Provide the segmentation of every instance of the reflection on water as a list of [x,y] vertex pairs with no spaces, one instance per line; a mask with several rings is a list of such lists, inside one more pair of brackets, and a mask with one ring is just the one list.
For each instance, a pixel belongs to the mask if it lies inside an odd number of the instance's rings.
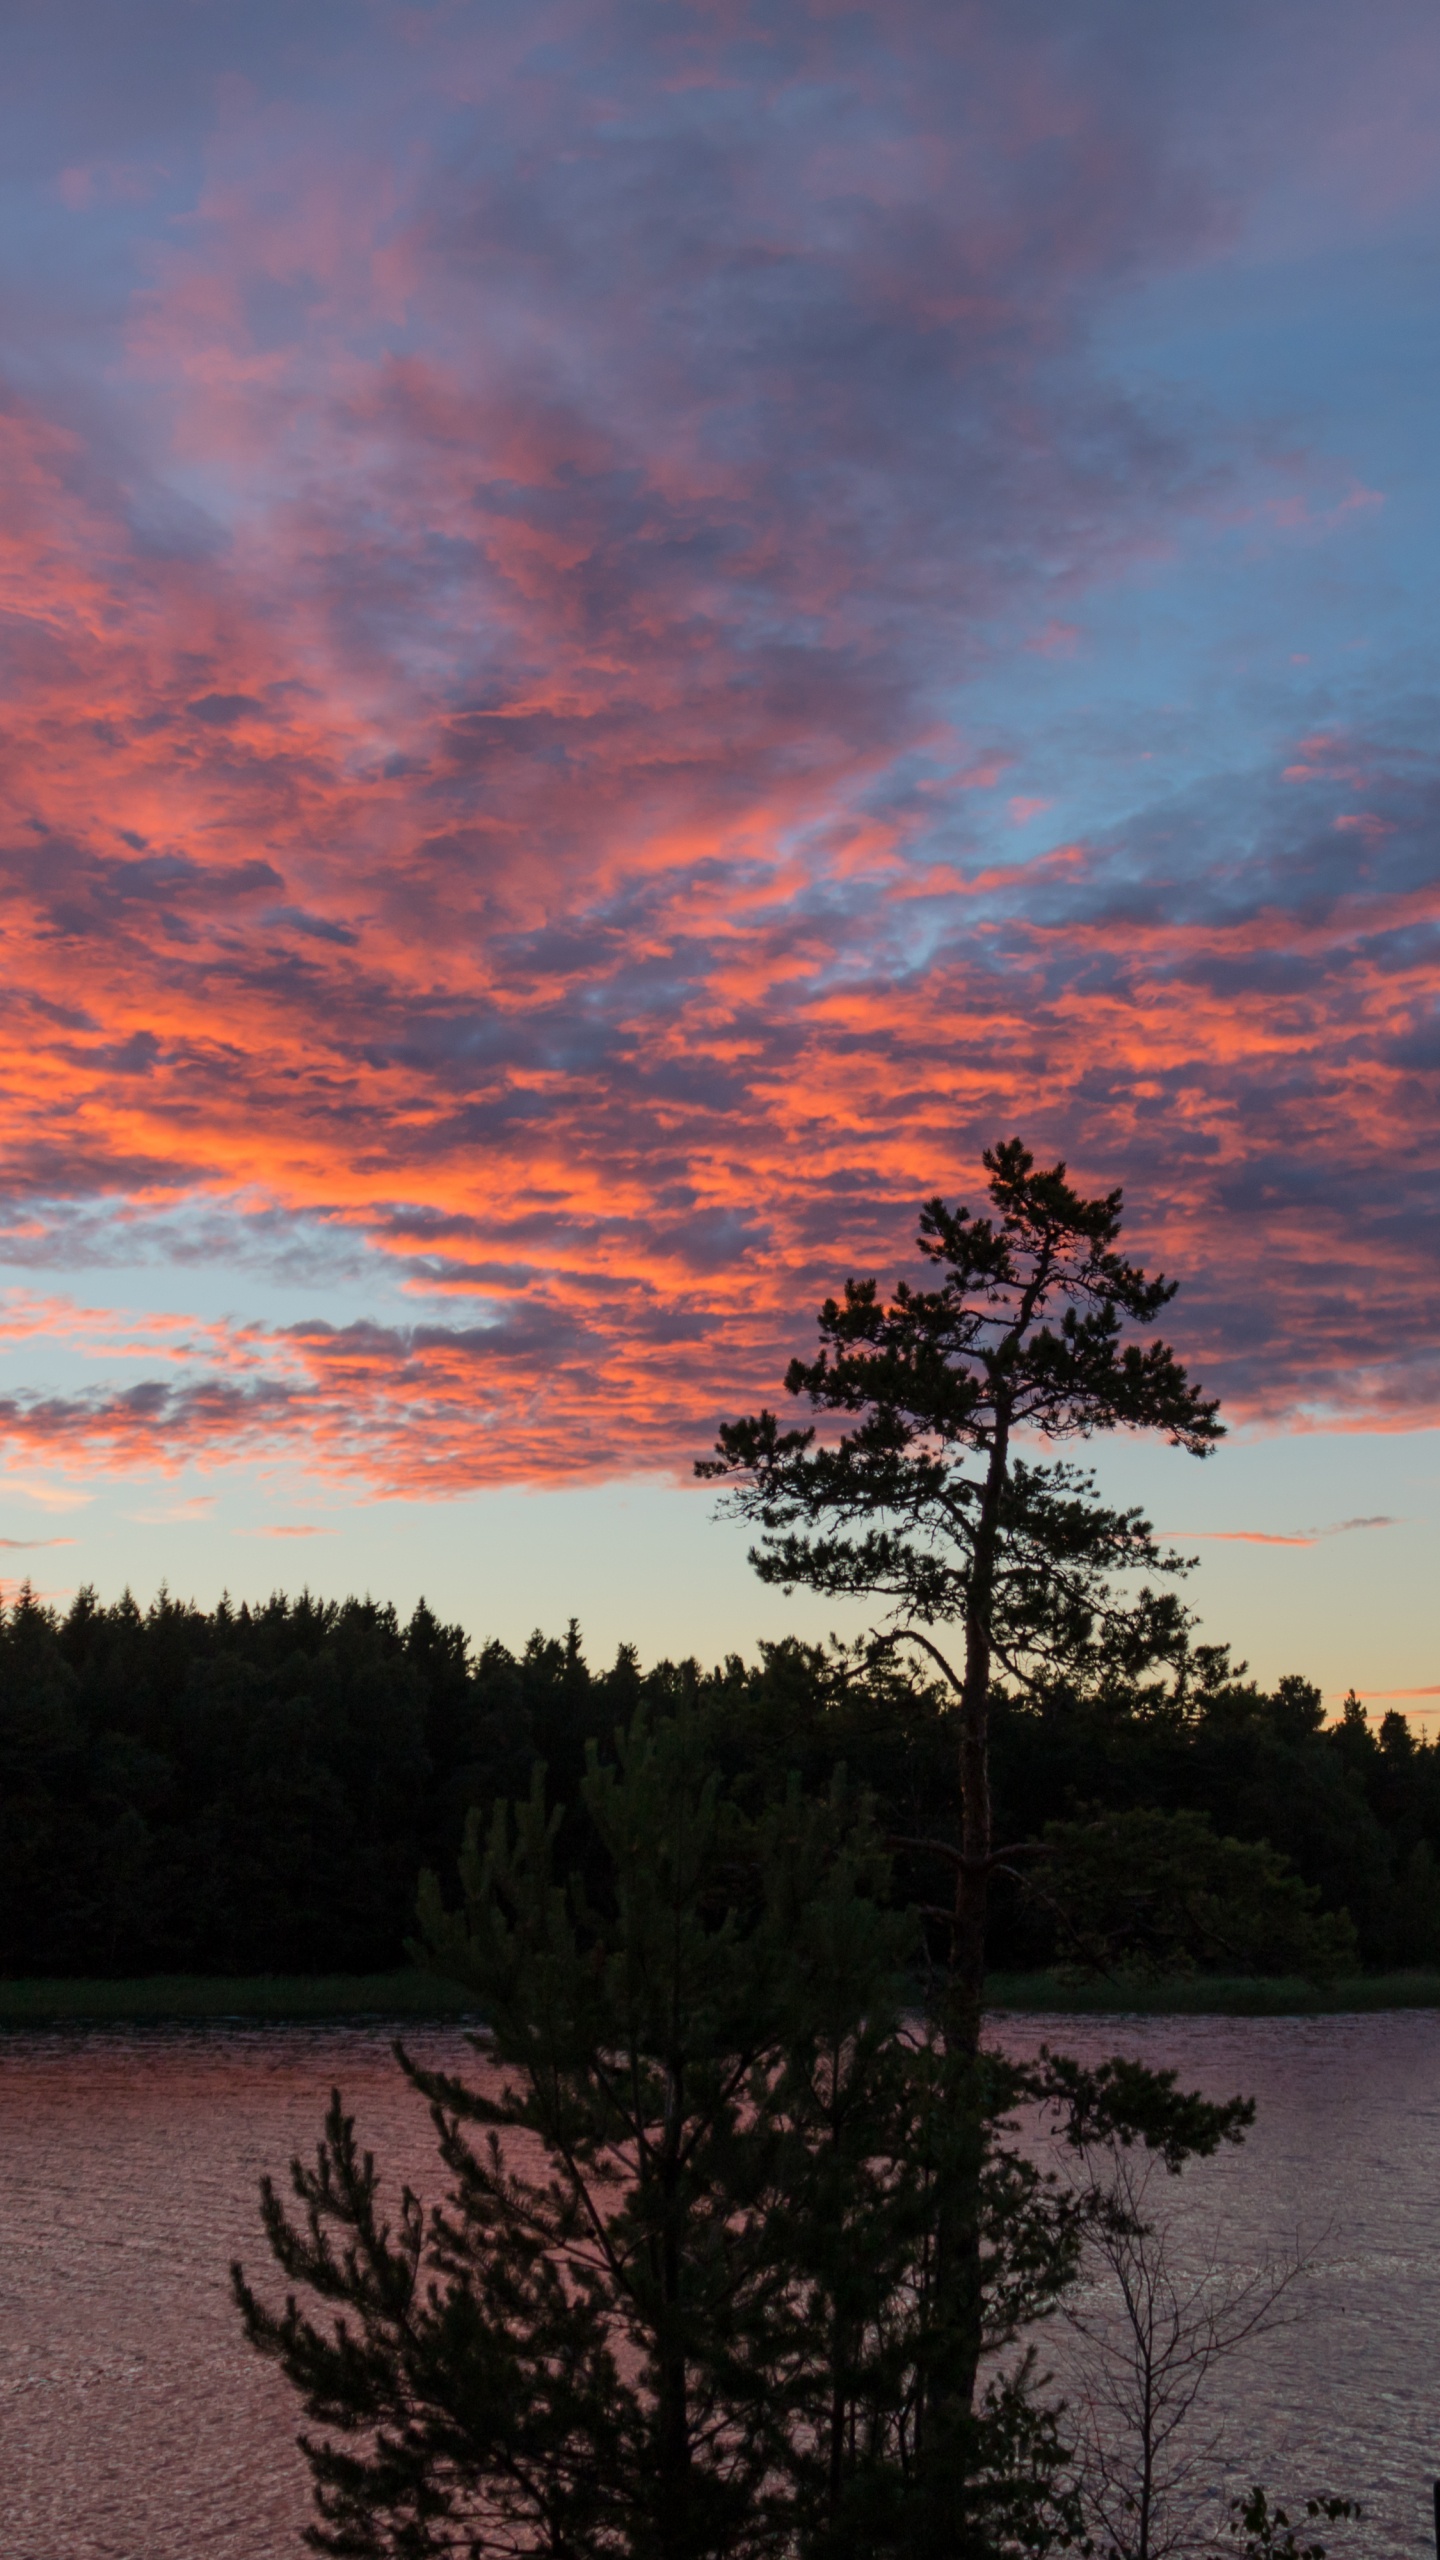
[[[0,2048],[0,2510],[5,2560],[296,2560],[308,2499],[289,2390],[242,2345],[225,2278],[232,2254],[265,2269],[254,2204],[258,2175],[315,2144],[328,2091],[337,2081],[384,2170],[434,2192],[427,2118],[394,2069],[384,2031],[369,2027],[215,2028],[13,2035]],[[1431,2479],[1440,2472],[1440,2015],[1412,2012],[1326,2019],[1005,2020],[997,2032],[1016,2051],[1048,2041],[1090,2058],[1120,2050],[1171,2066],[1211,2096],[1254,2093],[1260,2118],[1244,2150],[1192,2171],[1173,2190],[1179,2217],[1198,2237],[1218,2226],[1225,2254],[1241,2260],[1299,2236],[1317,2261],[1301,2323],[1220,2372],[1213,2405],[1224,2412],[1232,2477],[1265,2477],[1275,2490],[1341,2489],[1366,2501],[1369,2553],[1429,2554]],[[436,2062],[470,2060],[458,2030],[406,2031],[413,2050]]]
[[[1018,2052],[1047,2041],[1093,2059],[1115,2049],[1177,2072],[1214,2099],[1244,2093],[1258,2099],[1257,2121],[1243,2146],[1151,2186],[1147,2210],[1164,2210],[1190,2262],[1253,2266],[1297,2243],[1312,2269],[1294,2297],[1297,2323],[1215,2368],[1204,2407],[1223,2425],[1217,2523],[1230,2493],[1260,2479],[1286,2502],[1329,2491],[1361,2499],[1366,2526],[1325,2533],[1334,2552],[1427,2556],[1435,2551],[1431,2488],[1440,2460],[1440,2013],[1416,2011],[1310,2019],[1003,2020],[1002,2041]],[[1051,2360],[1063,2379],[1069,2346],[1057,2332]]]

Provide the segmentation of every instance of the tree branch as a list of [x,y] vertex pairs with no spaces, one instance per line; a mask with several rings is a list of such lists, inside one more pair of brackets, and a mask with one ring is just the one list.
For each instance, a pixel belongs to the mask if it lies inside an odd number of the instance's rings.
[[872,1651],[891,1649],[902,1642],[913,1641],[931,1656],[958,1695],[963,1691],[963,1681],[936,1644],[917,1629],[907,1627],[878,1633],[870,1639]]

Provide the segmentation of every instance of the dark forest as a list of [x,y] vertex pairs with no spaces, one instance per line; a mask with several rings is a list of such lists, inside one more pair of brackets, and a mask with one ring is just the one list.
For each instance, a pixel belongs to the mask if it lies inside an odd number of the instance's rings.
[[[958,1817],[951,1736],[942,1695],[895,1668],[792,1641],[762,1648],[758,1663],[662,1663],[645,1673],[628,1647],[602,1672],[588,1665],[576,1627],[560,1640],[535,1635],[519,1655],[440,1623],[422,1604],[407,1623],[375,1602],[274,1598],[262,1607],[102,1604],[86,1590],[62,1617],[23,1593],[0,1627],[0,1968],[9,1976],[367,1972],[403,1962],[422,1868],[451,1882],[467,1810],[526,1794],[538,1760],[556,1802],[574,1801],[589,1739],[606,1742],[645,1699],[664,1710],[689,1699],[706,1716],[721,1765],[760,1788],[794,1770],[808,1792],[844,1765],[897,1842],[896,1892],[925,1901],[927,1859],[904,1842],[953,1835]],[[1035,1841],[1051,1826],[1129,1817],[1114,1838],[1130,1858],[1145,1814],[1195,1817],[1220,1842],[1265,1843],[1313,1892],[1319,1913],[1349,1913],[1365,1967],[1422,1966],[1440,1962],[1440,1753],[1392,1712],[1373,1728],[1355,1699],[1327,1726],[1318,1690],[1296,1677],[1263,1691],[1216,1649],[1198,1649],[1179,1684],[995,1699],[992,1737],[997,1840]],[[1075,1952],[1054,1900],[1018,1884],[1001,1890],[992,1918],[991,1963],[1000,1970],[1047,1966]]]

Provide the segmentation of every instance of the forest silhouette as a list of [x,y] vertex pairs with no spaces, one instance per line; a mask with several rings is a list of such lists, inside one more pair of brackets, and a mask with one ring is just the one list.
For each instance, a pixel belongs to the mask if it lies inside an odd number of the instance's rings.
[[[959,1814],[953,1740],[942,1686],[890,1662],[862,1663],[795,1640],[761,1646],[757,1660],[661,1662],[643,1672],[631,1647],[600,1671],[587,1662],[578,1627],[515,1652],[441,1623],[422,1603],[406,1623],[387,1605],[277,1595],[264,1605],[198,1609],[163,1594],[147,1608],[82,1591],[63,1615],[22,1591],[0,1624],[0,1944],[11,1977],[370,1972],[402,1963],[422,1867],[453,1881],[467,1809],[527,1795],[537,1761],[555,1804],[575,1799],[590,1739],[607,1742],[643,1700],[664,1713],[688,1698],[711,1708],[728,1774],[762,1787],[795,1768],[809,1791],[842,1766],[875,1797],[880,1823],[900,1836],[940,1831]],[[1218,1838],[1272,1846],[1331,1914],[1349,1911],[1366,1967],[1423,1966],[1440,1961],[1440,1751],[1391,1711],[1374,1728],[1357,1699],[1327,1725],[1318,1689],[1296,1677],[1264,1690],[1213,1649],[1196,1653],[1180,1690],[1111,1678],[1088,1694],[1059,1685],[1032,1697],[997,1694],[990,1733],[997,1829],[1004,1838],[1040,1838],[1048,1825],[1156,1812],[1204,1817]],[[990,1913],[990,1964],[1001,1971],[1047,1966],[1076,1952],[1051,1904],[1001,1882]],[[894,1889],[903,1900],[932,1898],[940,1880],[901,1854]]]

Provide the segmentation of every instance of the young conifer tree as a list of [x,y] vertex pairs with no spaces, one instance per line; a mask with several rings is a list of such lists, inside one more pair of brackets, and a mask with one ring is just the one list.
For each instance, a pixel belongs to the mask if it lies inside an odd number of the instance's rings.
[[[557,1820],[542,1787],[466,1843],[461,1910],[447,1914],[432,1883],[424,1902],[427,1961],[469,1988],[490,2022],[482,2069],[462,2077],[403,2062],[433,2116],[446,2194],[428,2213],[408,2191],[391,2208],[336,2092],[315,2166],[292,2164],[293,2209],[264,2183],[265,2232],[291,2293],[277,2310],[234,2270],[245,2329],[301,2395],[318,2510],[311,2547],[350,2560],[458,2560],[514,2552],[584,2560],[903,2560],[931,2547],[935,2468],[927,2408],[947,2334],[930,2274],[956,2130],[944,2051],[911,2016],[914,1920],[888,1906],[885,1855],[845,1790],[806,1801],[794,1787],[755,1806],[720,1781],[701,1718],[652,1719],[642,1710],[610,1759],[592,1751],[584,1792],[587,1884],[556,1873]],[[1236,2134],[1247,2110],[1209,2105],[1130,2063],[1091,2070],[1048,2058],[1029,2070],[994,2064],[979,2223],[984,2270],[983,2344],[1021,2352],[967,2413],[963,2554],[1048,2551],[1074,2532],[1063,2441],[1022,2340],[1074,2279],[1084,2223],[1072,2182],[1048,2178],[1000,2122],[1011,2103],[1037,2106],[1063,2143],[1139,2142],[1171,2166]]]
[[814,2544],[857,2497],[857,2474],[884,2466],[855,2413],[900,2391],[882,2307],[898,2295],[918,2237],[913,2185],[899,2170],[911,2102],[907,2051],[896,2035],[914,1924],[884,1905],[885,1859],[861,1812],[843,1793],[805,1802],[795,1789],[749,1812],[717,1777],[699,1717],[652,1722],[642,1711],[609,1760],[592,1749],[583,1791],[591,1885],[555,1872],[558,1813],[547,1810],[542,1770],[526,1804],[498,1808],[487,1838],[473,1818],[462,1861],[463,1909],[447,1915],[431,1879],[422,1898],[428,1962],[468,1987],[489,2023],[483,2074],[461,2079],[401,2059],[432,2112],[449,2193],[430,2218],[408,2192],[391,2220],[336,2093],[316,2167],[292,2167],[298,2218],[265,2183],[264,2227],[285,2276],[340,2317],[266,2308],[236,2268],[236,2293],[250,2340],[285,2369],[318,2432],[304,2439],[322,2519],[309,2538],[330,2554],[413,2555],[538,2551],[566,2560],[752,2560]]

